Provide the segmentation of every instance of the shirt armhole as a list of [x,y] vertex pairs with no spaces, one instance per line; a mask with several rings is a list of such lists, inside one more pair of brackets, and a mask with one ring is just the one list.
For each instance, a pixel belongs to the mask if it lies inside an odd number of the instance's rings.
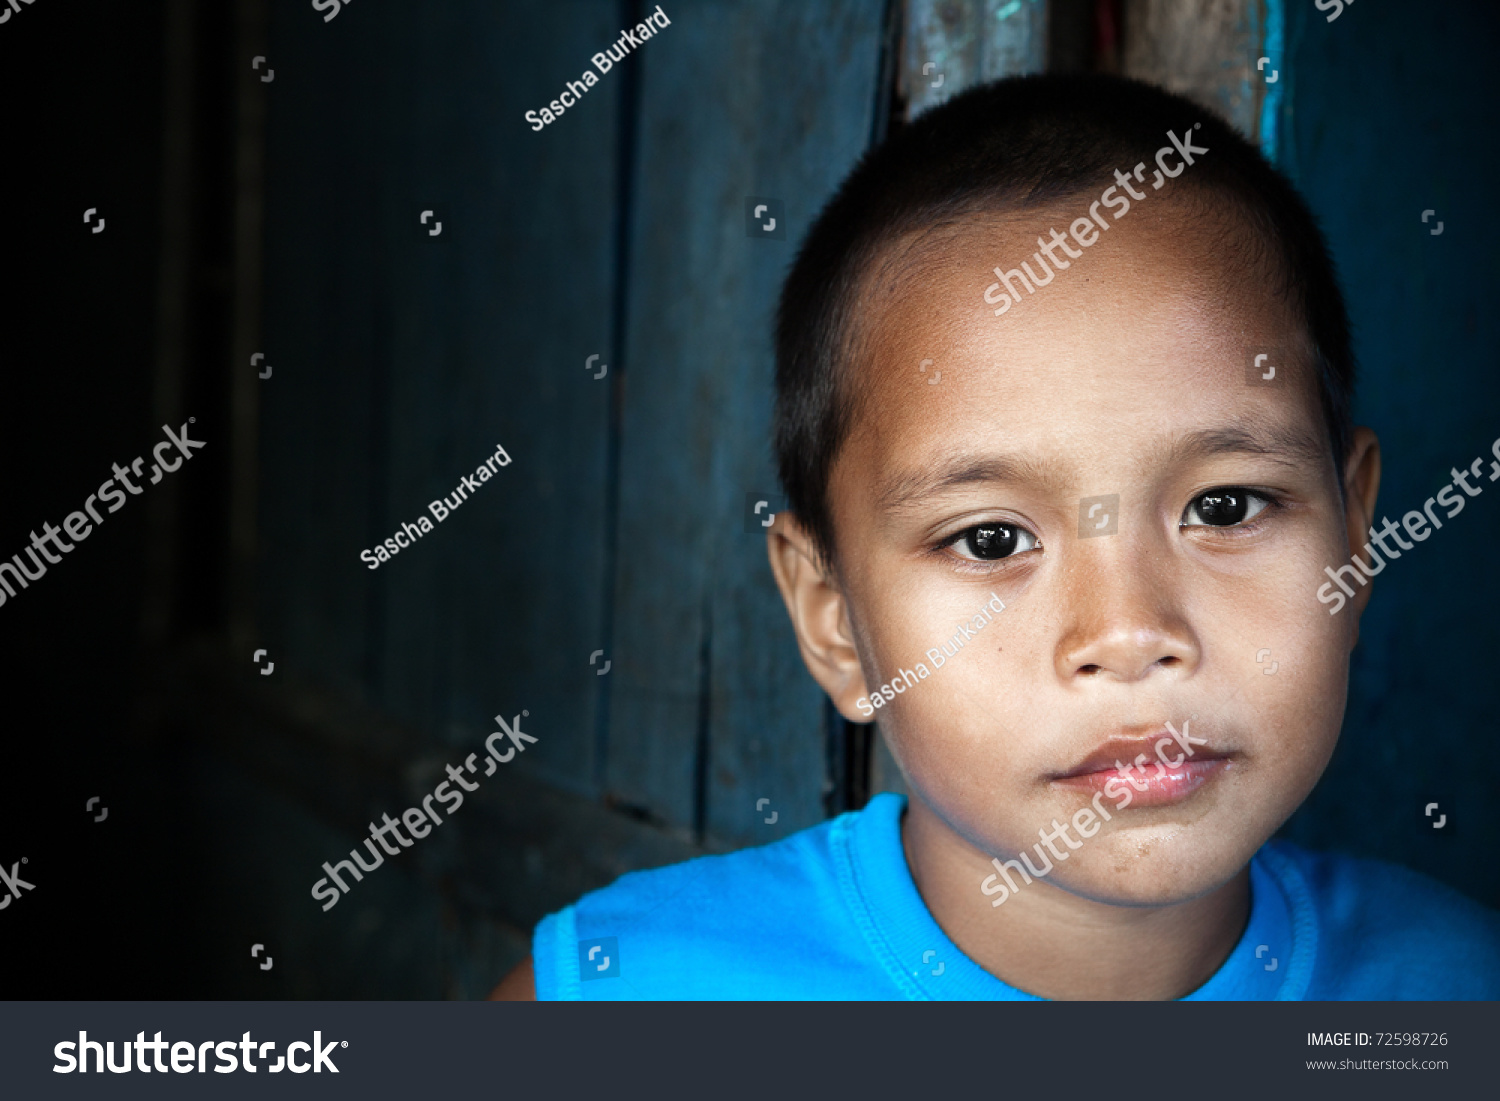
[[576,913],[574,905],[547,916],[536,927],[533,938],[534,981],[537,1000],[580,1000],[581,996],[576,960]]

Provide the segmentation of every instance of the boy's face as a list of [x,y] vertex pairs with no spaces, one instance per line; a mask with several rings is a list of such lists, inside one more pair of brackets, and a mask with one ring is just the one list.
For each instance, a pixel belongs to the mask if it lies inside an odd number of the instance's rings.
[[[989,855],[1014,858],[1061,822],[1078,848],[1053,835],[1063,853],[1047,882],[1099,902],[1162,904],[1198,897],[1230,879],[1308,794],[1332,754],[1344,709],[1348,656],[1368,587],[1337,616],[1315,598],[1329,567],[1349,561],[1345,520],[1303,332],[1248,256],[1245,239],[1153,194],[1038,290],[997,318],[984,298],[995,268],[1038,267],[1036,238],[1080,215],[1077,202],[975,224],[924,250],[922,265],[890,264],[859,296],[861,344],[852,372],[858,413],[829,480],[839,570],[826,604],[803,606],[798,633],[810,666],[848,719],[870,721],[856,701],[922,663],[930,674],[874,713],[918,800],[974,852],[976,907]],[[1363,532],[1374,486],[1349,501],[1351,530]],[[1112,769],[1145,753],[1151,764],[1134,775],[1143,792]],[[973,621],[994,593],[1005,606],[979,631]],[[944,651],[963,622],[974,636],[951,656]],[[1165,725],[1193,738],[1188,759]]]

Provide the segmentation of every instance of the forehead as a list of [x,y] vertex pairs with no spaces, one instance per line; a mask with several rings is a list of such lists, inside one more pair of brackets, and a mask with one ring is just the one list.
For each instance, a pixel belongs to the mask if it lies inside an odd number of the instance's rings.
[[[1282,279],[1261,242],[1228,210],[1210,203],[1151,195],[1115,222],[1101,206],[1110,226],[1086,249],[1068,236],[1072,255],[1056,245],[1052,280],[1031,293],[1012,280],[1020,299],[997,318],[997,273],[1029,264],[1031,273],[1047,278],[1036,254],[1054,229],[1065,237],[1096,195],[1086,195],[1027,211],[975,217],[931,228],[892,243],[865,271],[856,297],[846,388],[855,410],[846,450],[863,449],[891,462],[925,438],[933,455],[960,435],[995,431],[1035,449],[1113,448],[1117,453],[1157,446],[1172,433],[1249,418],[1322,435],[1320,406],[1305,328],[1281,295]],[[1256,385],[1250,375],[1256,363],[1279,370],[1270,383]]]
[[[885,342],[938,321],[1003,340],[1010,335],[1025,343],[1069,337],[1080,319],[1128,323],[1121,336],[1149,337],[1152,325],[1171,325],[1187,318],[1203,333],[1271,329],[1290,334],[1300,327],[1282,292],[1284,279],[1267,242],[1228,204],[1207,193],[1186,193],[1174,199],[1155,195],[1133,203],[1120,221],[1088,192],[1032,209],[975,213],[910,232],[887,244],[861,274],[852,329],[857,341]],[[982,298],[1001,273],[1021,269],[1023,263],[1047,284],[1030,293],[1013,281],[1021,298],[998,318]],[[1052,246],[1045,269],[1037,254],[1055,229],[1065,243]],[[1068,232],[1075,224],[1092,245],[1083,248]],[[1109,229],[1090,223],[1090,206]]]

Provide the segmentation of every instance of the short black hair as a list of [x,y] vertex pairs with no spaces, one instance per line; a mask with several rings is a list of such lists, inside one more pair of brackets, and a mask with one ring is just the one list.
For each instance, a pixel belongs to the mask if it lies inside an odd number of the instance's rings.
[[790,509],[808,532],[824,562],[833,565],[835,544],[827,491],[832,465],[853,421],[855,402],[848,373],[854,304],[863,273],[888,245],[905,234],[995,209],[1029,209],[1096,188],[1119,168],[1152,161],[1168,130],[1190,133],[1194,143],[1210,149],[1173,186],[1175,194],[1207,195],[1233,206],[1261,248],[1253,250],[1280,272],[1281,294],[1303,320],[1315,357],[1323,416],[1339,473],[1352,441],[1351,409],[1355,371],[1346,309],[1325,239],[1311,211],[1287,178],[1229,124],[1198,103],[1138,80],[1102,74],[1052,74],[1010,78],[978,86],[925,113],[864,155],[814,222],[783,285],[777,316],[774,439],[780,478]]

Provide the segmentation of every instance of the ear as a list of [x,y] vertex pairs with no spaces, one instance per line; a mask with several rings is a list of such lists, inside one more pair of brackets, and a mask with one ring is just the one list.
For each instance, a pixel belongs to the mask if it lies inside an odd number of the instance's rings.
[[834,570],[821,562],[810,536],[790,511],[779,512],[767,534],[768,552],[771,568],[793,624],[802,658],[812,676],[829,696],[840,713],[850,721],[864,723],[872,721],[856,707],[855,700],[868,694],[849,619],[847,602]]
[[[1350,452],[1344,471],[1346,533],[1352,553],[1368,565],[1369,559],[1361,549],[1370,539],[1368,532],[1372,528],[1381,472],[1381,459],[1378,438],[1370,428],[1361,426],[1355,429]],[[1375,581],[1371,578],[1368,584],[1361,586],[1352,599],[1354,619],[1351,647],[1358,642],[1359,620],[1369,600]]]

